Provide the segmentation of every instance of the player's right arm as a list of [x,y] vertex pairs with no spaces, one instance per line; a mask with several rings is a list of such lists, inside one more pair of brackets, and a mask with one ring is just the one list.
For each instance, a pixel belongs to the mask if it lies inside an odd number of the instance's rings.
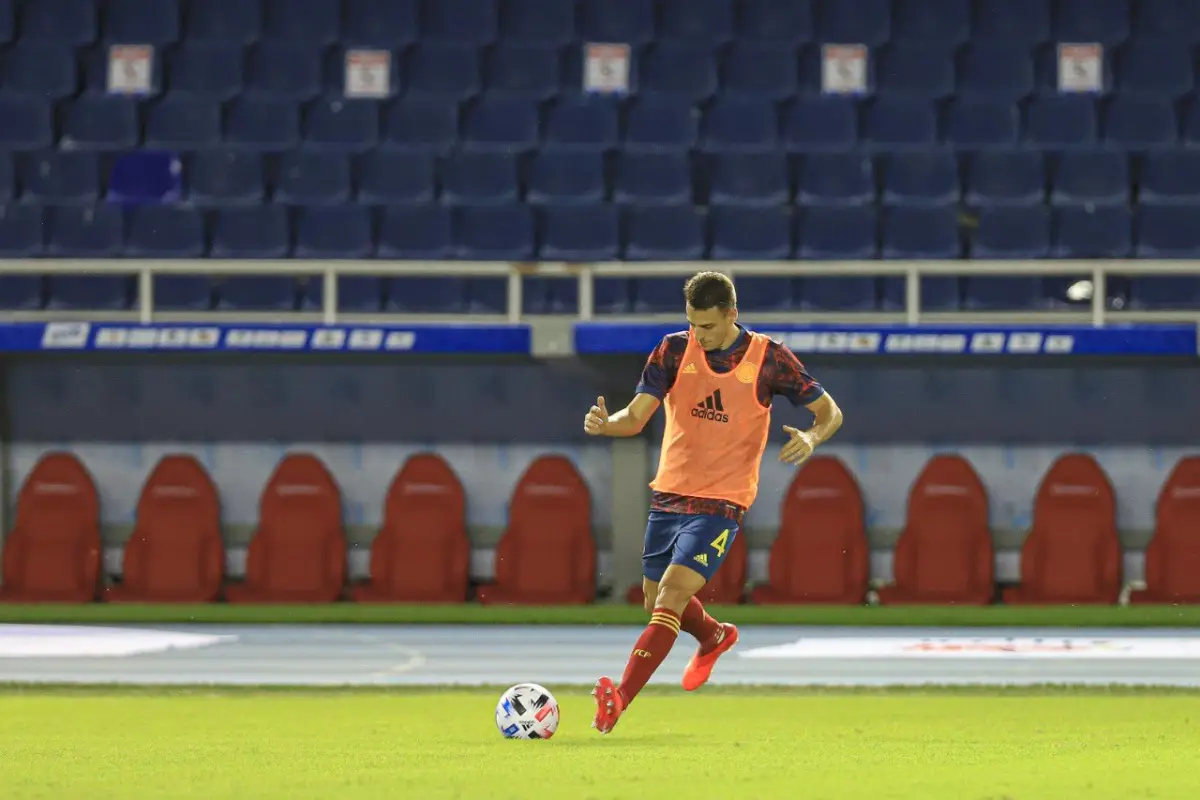
[[626,407],[610,415],[607,411],[604,398],[598,396],[596,404],[592,406],[585,418],[584,430],[587,434],[615,437],[628,437],[638,435],[660,406],[660,401],[653,395],[638,393]]

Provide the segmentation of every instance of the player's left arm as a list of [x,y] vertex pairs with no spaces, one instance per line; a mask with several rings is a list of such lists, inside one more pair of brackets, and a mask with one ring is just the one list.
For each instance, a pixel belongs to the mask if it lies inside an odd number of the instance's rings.
[[779,457],[782,462],[797,465],[809,458],[817,447],[832,437],[842,425],[843,419],[842,411],[829,392],[815,380],[791,350],[784,345],[772,341],[768,349],[768,354],[764,369],[772,394],[786,397],[796,406],[804,406],[814,415],[814,424],[804,431],[788,425],[783,426],[790,439],[782,449]]

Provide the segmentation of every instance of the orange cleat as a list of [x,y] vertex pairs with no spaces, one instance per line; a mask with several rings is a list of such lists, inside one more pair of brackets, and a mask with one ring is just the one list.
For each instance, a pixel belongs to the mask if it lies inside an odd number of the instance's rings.
[[592,726],[602,734],[607,734],[614,728],[625,708],[626,703],[622,694],[610,678],[602,677],[595,684],[592,694],[596,701],[597,710]]
[[738,630],[735,625],[728,623],[722,623],[725,633],[720,643],[711,651],[707,653],[702,653],[699,647],[694,654],[685,669],[681,682],[684,689],[688,691],[693,691],[701,687],[707,682],[718,659],[725,653],[732,649],[738,640]]

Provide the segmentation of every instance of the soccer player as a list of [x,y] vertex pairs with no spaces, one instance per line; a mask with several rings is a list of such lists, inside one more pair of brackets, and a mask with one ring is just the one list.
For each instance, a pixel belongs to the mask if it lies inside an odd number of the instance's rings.
[[643,558],[643,591],[650,622],[635,644],[619,684],[603,676],[592,691],[597,704],[593,727],[607,735],[671,650],[681,629],[700,642],[683,674],[682,686],[690,692],[707,683],[716,661],[738,642],[737,627],[711,618],[696,596],[722,563],[757,492],[761,459],[769,438],[771,398],[778,395],[811,410],[816,421],[807,431],[783,425],[788,438],[778,458],[786,464],[799,465],[842,424],[841,410],[786,346],[739,326],[735,288],[729,277],[717,272],[700,272],[687,281],[683,289],[689,330],[666,335],[649,357],[631,403],[610,415],[601,396],[585,417],[586,434],[619,437],[638,436],[660,405],[665,405],[666,423],[644,543]]

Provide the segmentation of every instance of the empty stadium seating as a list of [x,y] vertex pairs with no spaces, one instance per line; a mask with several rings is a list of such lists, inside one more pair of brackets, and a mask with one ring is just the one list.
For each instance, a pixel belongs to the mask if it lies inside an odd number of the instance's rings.
[[1075,453],[1062,456],[1053,464],[1041,481],[1033,506],[1033,525],[1021,550],[1021,582],[1019,586],[1006,588],[1003,593],[1004,602],[1012,604],[1114,604],[1121,590],[1122,558],[1116,527],[1115,497],[1110,481],[1094,458],[1089,455]]
[[[1200,243],[1190,206],[1200,194],[1195,145],[1200,134],[1192,47],[1200,40],[1199,15],[1186,2],[899,0],[709,0],[699,5],[666,0],[397,0],[316,0],[201,3],[77,0],[69,3],[20,3],[0,26],[0,257],[339,258],[534,260],[1196,257]],[[419,280],[375,281],[339,296],[344,311],[478,311],[479,279],[442,286]],[[0,308],[129,308],[138,300],[132,282],[28,279],[0,282]],[[779,276],[768,309],[863,311],[890,308],[888,281],[834,276],[796,280]],[[109,202],[124,197],[112,169],[121,154],[139,150],[179,154],[182,186],[168,216]],[[630,45],[632,84],[628,97],[599,96],[582,91],[584,46],[599,41]],[[1129,308],[1198,307],[1200,281],[1188,276],[1110,282],[1114,300]],[[822,46],[832,43],[866,47],[866,91],[831,95],[822,87]],[[151,45],[147,92],[120,95],[108,92],[108,46]],[[1059,43],[1101,44],[1099,91],[1059,91]],[[361,47],[385,52],[387,81],[372,99],[346,95],[344,74]],[[946,291],[926,293],[929,308],[948,311],[994,308],[987,283],[970,281],[968,262]],[[234,283],[200,277],[180,309],[245,309]],[[657,310],[642,297],[643,281],[618,279],[597,292],[600,312]],[[1054,284],[1027,280],[1009,299],[1021,309],[1061,300]],[[280,311],[310,308],[320,299],[315,282],[275,294],[268,307]],[[561,313],[564,301],[528,292],[526,313]]]
[[105,599],[111,602],[213,602],[220,596],[224,577],[225,553],[221,535],[220,499],[211,478],[198,460],[191,456],[173,455],[161,459],[147,478],[138,502],[135,528],[125,546],[121,584],[106,588]]
[[989,525],[987,492],[977,473],[967,460],[958,455],[939,455],[930,460],[910,489],[907,521],[894,550],[893,569],[895,584],[879,589],[879,601],[884,604],[958,604],[983,605],[991,602],[995,592],[993,580],[994,556]]
[[797,473],[782,504],[780,529],[770,549],[768,583],[752,588],[751,601],[760,604],[862,604],[866,596],[869,568],[862,493],[852,475],[839,459],[828,456],[813,456]]
[[1200,602],[1200,456],[1180,459],[1160,491],[1156,511],[1156,528],[1145,553],[1146,588],[1131,593],[1129,602],[1137,604],[1176,604]]
[[[736,604],[742,602],[745,592],[747,577],[747,547],[745,541],[746,537],[744,532],[734,538],[726,558],[712,578],[697,595],[701,602],[708,604]],[[628,589],[626,598],[629,603],[639,605],[644,604],[645,599],[641,582]]]
[[3,582],[0,586],[0,601],[11,603],[86,603],[96,599],[101,586],[101,552],[99,498],[92,477],[76,456],[68,453],[48,453],[37,462],[26,478],[17,496],[15,523],[3,542]]
[[347,573],[346,541],[343,529],[340,491],[332,475],[319,459],[309,454],[289,454],[280,461],[262,492],[259,524],[248,549],[244,582],[226,587],[226,599],[232,603],[319,603],[337,601],[342,595]]
[[587,485],[569,460],[559,455],[540,456],[529,466],[516,485],[509,509],[509,524],[495,550],[495,580],[477,588],[480,603],[492,605],[584,604],[596,599],[596,551],[591,528],[591,498]]
[[394,478],[386,496],[383,523],[371,546],[371,577],[368,585],[353,587],[352,599],[361,602],[461,602],[466,601],[470,552],[466,529],[464,489],[457,476],[443,458],[434,454],[417,454],[408,459]]

